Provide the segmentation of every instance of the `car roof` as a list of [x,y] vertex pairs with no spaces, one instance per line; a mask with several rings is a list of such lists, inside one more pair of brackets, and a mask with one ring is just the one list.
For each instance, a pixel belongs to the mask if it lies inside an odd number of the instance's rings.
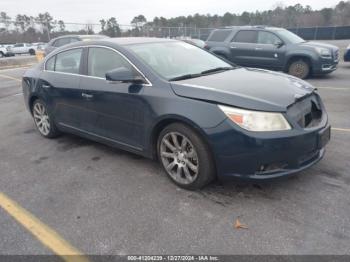
[[256,29],[273,30],[280,30],[284,28],[275,27],[260,25],[250,26],[252,25],[247,25],[245,26],[229,26],[224,28],[216,29],[217,30],[224,30],[241,29]]
[[65,45],[56,49],[56,50],[52,52],[47,56],[50,57],[55,55],[58,53],[67,49],[79,47],[98,45],[109,47],[127,46],[130,45],[136,44],[151,43],[172,42],[182,42],[177,40],[171,39],[160,38],[142,37],[117,37],[115,38],[107,38],[95,39],[88,41],[80,41]]
[[103,39],[104,42],[109,42],[124,46],[125,45],[140,44],[145,43],[149,43],[168,42],[174,42],[178,41],[178,40],[162,38],[146,37],[119,37],[115,38],[111,38]]
[[107,38],[108,36],[96,34],[86,35],[82,35],[68,34],[70,35],[65,35],[59,36],[53,39],[56,39],[68,37],[79,37],[83,38],[94,37],[105,37]]

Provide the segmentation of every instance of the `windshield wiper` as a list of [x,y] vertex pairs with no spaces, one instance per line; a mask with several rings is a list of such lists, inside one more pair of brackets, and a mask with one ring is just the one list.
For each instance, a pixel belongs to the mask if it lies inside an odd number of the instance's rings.
[[169,81],[177,81],[189,79],[198,77],[212,73],[220,71],[225,71],[234,69],[234,67],[216,67],[218,68],[214,68],[203,71],[201,73],[191,74],[187,74],[179,76],[172,78],[169,79]]
[[189,79],[197,77],[199,77],[203,74],[187,74],[179,76],[172,78],[170,78],[169,81],[177,81]]
[[201,72],[202,75],[208,74],[220,71],[225,71],[234,69],[234,67],[216,67],[218,68],[214,68],[206,70]]

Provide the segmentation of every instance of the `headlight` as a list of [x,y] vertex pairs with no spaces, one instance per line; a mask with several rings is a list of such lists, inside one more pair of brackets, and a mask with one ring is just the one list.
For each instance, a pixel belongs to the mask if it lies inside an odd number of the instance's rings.
[[332,55],[330,50],[329,49],[316,47],[316,51],[321,55],[319,56],[327,58],[331,57],[331,55]]
[[255,111],[240,109],[226,106],[218,105],[218,106],[227,116],[231,120],[238,125],[244,129],[251,131],[263,132],[264,131],[274,131],[289,130],[292,128],[287,121],[281,113]]

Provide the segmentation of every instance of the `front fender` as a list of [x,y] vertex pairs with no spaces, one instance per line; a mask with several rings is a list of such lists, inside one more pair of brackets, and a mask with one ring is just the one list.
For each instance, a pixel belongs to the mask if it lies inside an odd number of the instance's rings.
[[286,53],[286,61],[285,68],[286,70],[288,65],[291,60],[292,59],[298,57],[303,57],[307,59],[309,59],[313,66],[316,60],[317,62],[318,57],[314,52],[310,52],[306,50],[291,50]]

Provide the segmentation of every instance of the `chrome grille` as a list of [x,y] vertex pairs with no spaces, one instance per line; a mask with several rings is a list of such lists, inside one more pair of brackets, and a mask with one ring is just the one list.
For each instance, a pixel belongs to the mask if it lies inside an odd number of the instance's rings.
[[338,49],[334,51],[334,61],[337,62],[339,61],[339,49]]

